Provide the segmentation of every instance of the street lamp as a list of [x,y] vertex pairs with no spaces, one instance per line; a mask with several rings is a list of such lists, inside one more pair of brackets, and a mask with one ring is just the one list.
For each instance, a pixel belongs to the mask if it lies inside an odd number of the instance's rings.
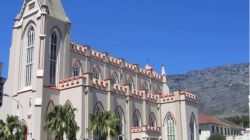
[[12,97],[7,94],[3,94],[3,96],[7,97],[15,101],[18,105],[18,110],[20,105],[20,108],[21,106],[22,112],[21,118],[23,118],[23,107],[21,103],[19,101]]

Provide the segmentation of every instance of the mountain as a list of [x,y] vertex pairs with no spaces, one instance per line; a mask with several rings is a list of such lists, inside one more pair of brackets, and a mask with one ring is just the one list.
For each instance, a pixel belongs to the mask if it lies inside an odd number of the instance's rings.
[[194,92],[198,97],[198,107],[200,112],[212,115],[219,117],[228,117],[238,115],[248,115],[248,105],[249,83],[249,63],[240,63],[242,64],[237,64],[208,68],[207,69],[191,71],[185,74],[168,75],[168,84],[171,90],[183,89]]

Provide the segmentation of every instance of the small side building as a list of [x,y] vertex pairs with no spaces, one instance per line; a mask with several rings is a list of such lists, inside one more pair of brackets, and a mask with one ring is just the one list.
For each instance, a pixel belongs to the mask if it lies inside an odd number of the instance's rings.
[[241,135],[241,130],[243,129],[239,126],[229,121],[217,118],[216,117],[203,114],[199,114],[199,134],[200,140],[208,140],[209,137],[214,134],[220,134],[226,136],[228,140],[229,138]]

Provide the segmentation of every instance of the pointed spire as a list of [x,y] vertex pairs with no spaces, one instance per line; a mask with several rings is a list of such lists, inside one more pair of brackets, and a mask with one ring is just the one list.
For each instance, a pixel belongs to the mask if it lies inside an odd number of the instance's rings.
[[169,86],[168,88],[167,82],[167,78],[166,74],[165,67],[166,66],[162,65],[162,75],[163,89],[163,93],[170,93]]
[[166,76],[165,65],[162,65],[162,76]]

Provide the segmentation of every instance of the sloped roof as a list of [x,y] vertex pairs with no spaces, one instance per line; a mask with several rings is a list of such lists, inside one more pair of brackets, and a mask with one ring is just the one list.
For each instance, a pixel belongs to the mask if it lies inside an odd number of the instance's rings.
[[49,11],[49,15],[56,18],[66,22],[70,22],[70,21],[67,15],[66,14],[61,2],[61,0],[40,0],[42,5],[43,4],[44,4],[48,6]]
[[198,115],[199,117],[199,124],[210,123],[212,123],[218,125],[227,126],[229,127],[240,128],[238,129],[242,128],[242,127],[230,121],[223,119],[217,118],[217,117],[204,114],[200,114]]
[[227,126],[231,126],[229,124],[213,116],[203,114],[199,114],[199,124],[206,123],[211,123],[219,125]]

